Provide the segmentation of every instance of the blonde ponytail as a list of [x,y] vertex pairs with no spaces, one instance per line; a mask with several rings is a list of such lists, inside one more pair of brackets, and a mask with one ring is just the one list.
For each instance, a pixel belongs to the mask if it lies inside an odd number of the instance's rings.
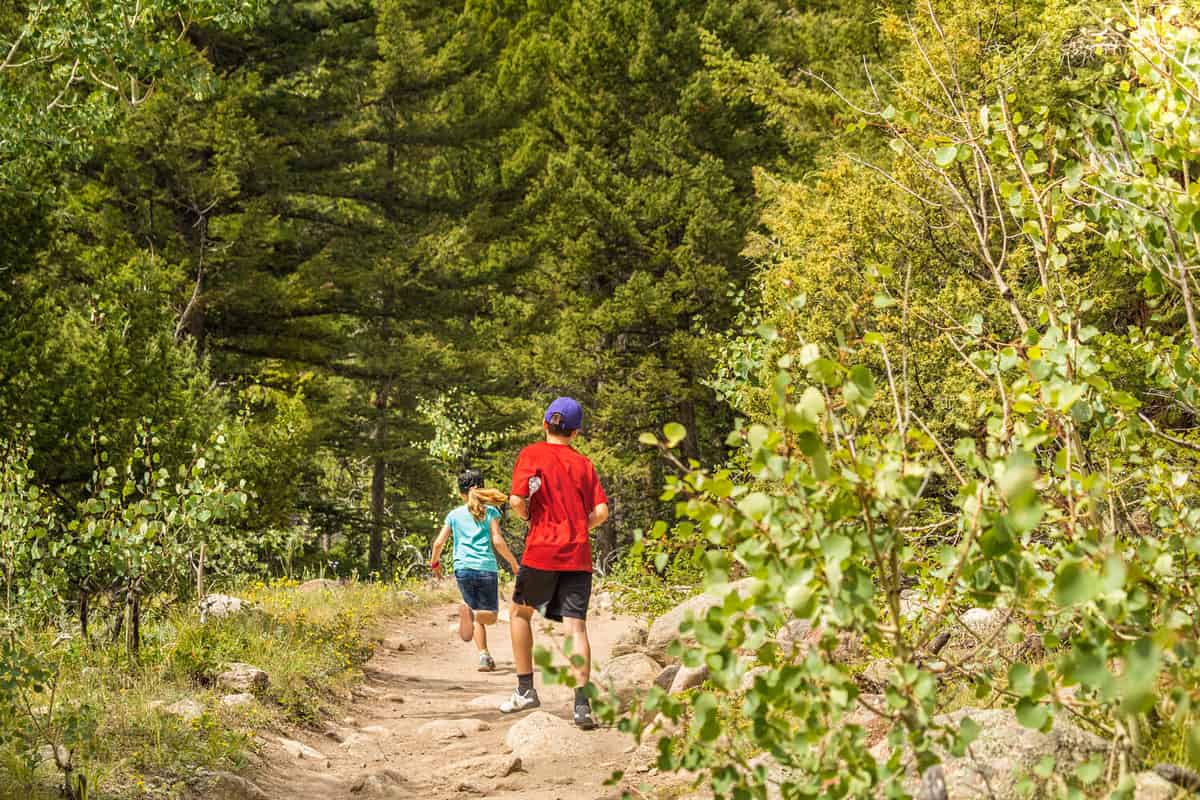
[[507,500],[507,496],[498,490],[480,487],[471,487],[468,492],[467,505],[470,514],[476,521],[482,521],[486,515],[486,506],[502,506]]

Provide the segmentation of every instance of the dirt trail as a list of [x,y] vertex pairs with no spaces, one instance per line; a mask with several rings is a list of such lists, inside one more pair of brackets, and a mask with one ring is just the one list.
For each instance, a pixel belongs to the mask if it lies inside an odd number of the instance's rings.
[[[489,628],[489,644],[498,666],[494,673],[479,673],[473,645],[462,643],[451,630],[457,605],[431,607],[417,616],[395,622],[388,634],[388,642],[402,641],[404,650],[383,646],[367,667],[367,679],[345,717],[330,725],[326,736],[310,733],[295,738],[315,751],[298,757],[296,745],[280,744],[269,737],[267,764],[252,777],[272,800],[293,800],[299,798],[456,798],[479,797],[533,800],[620,798],[621,786],[603,786],[614,770],[629,766],[633,741],[612,728],[585,732],[572,728],[549,727],[550,745],[523,756],[520,769],[505,776],[514,756],[504,740],[510,728],[536,711],[506,716],[497,709],[516,683],[505,613],[502,622]],[[607,613],[592,613],[589,620],[595,670],[607,660],[614,641],[636,620]],[[571,691],[565,687],[543,685],[539,674],[537,681],[543,711],[567,721],[571,714]],[[560,637],[560,628],[535,617],[535,642],[547,646]],[[454,731],[455,726],[464,729],[461,738]]]

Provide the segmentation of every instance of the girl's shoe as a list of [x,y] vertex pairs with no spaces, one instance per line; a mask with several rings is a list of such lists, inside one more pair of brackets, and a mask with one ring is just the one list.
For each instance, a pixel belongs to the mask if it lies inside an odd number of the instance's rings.
[[495,662],[492,656],[487,652],[481,652],[479,656],[479,662],[478,671],[483,672],[490,672],[495,670]]
[[459,633],[460,637],[464,642],[469,641],[474,637],[474,613],[466,603],[461,603],[459,609]]

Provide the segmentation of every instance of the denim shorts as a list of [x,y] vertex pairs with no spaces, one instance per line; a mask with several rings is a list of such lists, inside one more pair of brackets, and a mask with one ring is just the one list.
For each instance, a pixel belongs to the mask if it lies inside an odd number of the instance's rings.
[[464,602],[474,611],[498,611],[498,573],[494,572],[470,569],[461,569],[455,571],[456,580]]

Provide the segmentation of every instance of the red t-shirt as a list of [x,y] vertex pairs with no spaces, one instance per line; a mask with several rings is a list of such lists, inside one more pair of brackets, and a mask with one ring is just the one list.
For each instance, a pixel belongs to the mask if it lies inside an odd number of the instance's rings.
[[567,445],[540,442],[527,447],[519,454],[513,473],[511,495],[530,498],[528,479],[537,475],[542,485],[529,501],[530,526],[521,563],[536,569],[555,571],[592,571],[592,562],[587,519],[592,510],[608,501],[591,460]]

